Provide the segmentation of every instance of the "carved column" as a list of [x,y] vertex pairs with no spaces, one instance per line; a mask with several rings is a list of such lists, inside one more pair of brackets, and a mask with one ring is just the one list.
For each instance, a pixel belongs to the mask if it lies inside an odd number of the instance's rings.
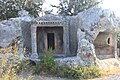
[[38,58],[37,49],[37,41],[36,32],[37,34],[36,29],[37,27],[34,25],[32,25],[31,28],[31,40],[32,50],[31,59],[37,59]]

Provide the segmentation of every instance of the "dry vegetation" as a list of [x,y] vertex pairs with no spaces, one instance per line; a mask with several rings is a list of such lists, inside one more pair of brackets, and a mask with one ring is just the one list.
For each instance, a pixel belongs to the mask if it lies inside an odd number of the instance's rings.
[[[101,72],[98,67],[95,66],[83,67],[81,65],[76,68],[69,68],[64,66],[60,66],[56,65],[54,61],[54,57],[52,55],[48,55],[44,56],[44,58],[40,61],[42,62],[40,62],[34,66],[30,61],[23,61],[19,58],[16,57],[16,55],[18,51],[17,47],[16,49],[12,47],[4,49],[1,49],[0,54],[5,54],[14,53],[14,55],[9,58],[5,56],[7,55],[1,55],[0,60],[0,80],[34,80],[38,79],[45,80],[64,80],[64,78],[75,79],[81,79],[85,78],[83,79],[93,78],[101,76],[102,73],[102,76],[106,76],[115,74],[119,72],[120,72],[120,68],[114,68],[113,70]],[[38,76],[41,75],[47,76],[49,77]],[[38,75],[34,76],[36,75],[33,75],[33,73]],[[49,51],[50,54],[53,52]],[[61,77],[63,78],[58,78]],[[57,78],[54,78],[55,77]]]

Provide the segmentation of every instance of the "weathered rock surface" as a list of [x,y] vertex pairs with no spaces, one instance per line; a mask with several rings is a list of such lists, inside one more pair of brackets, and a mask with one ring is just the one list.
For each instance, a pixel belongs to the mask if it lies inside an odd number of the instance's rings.
[[[93,43],[97,36],[98,36],[99,32],[108,32],[112,33],[111,32],[115,33],[116,29],[117,27],[118,29],[118,24],[116,18],[114,14],[111,10],[107,10],[100,8],[92,8],[88,10],[80,13],[75,17],[73,18],[76,18],[76,22],[78,23],[74,24],[75,27],[75,25],[77,26],[78,24],[77,36],[78,44],[77,55],[73,60],[72,56],[71,58],[58,59],[58,63],[64,64],[73,65],[76,63],[78,64],[79,63],[83,63],[84,65],[88,65],[92,63],[96,63],[95,59],[96,60],[97,60],[97,65],[101,66],[99,67],[104,66],[102,65],[107,63],[100,61],[99,60],[96,56],[95,51],[94,45]],[[110,65],[114,66],[113,64],[109,64],[110,67]],[[73,24],[71,21],[70,24]],[[114,61],[116,63],[117,61],[118,60]],[[80,60],[82,61],[79,61]]]
[[[79,22],[78,22],[79,27],[77,32],[78,44],[77,56],[80,56],[82,60],[86,60],[86,62],[90,62],[90,64],[96,61],[93,60],[96,60],[97,56],[96,58],[94,43],[93,43],[99,33],[99,32],[103,32],[103,31],[111,33],[111,32],[115,33],[115,31],[118,26],[117,20],[113,12],[109,10],[105,10],[101,8],[92,8],[88,10],[81,13],[79,13],[77,18]],[[113,54],[115,54],[114,52]]]
[[20,23],[22,22],[18,19],[11,19],[9,20],[1,21],[0,24],[0,46],[2,47],[6,47],[10,45],[10,43],[14,42],[12,41],[14,40],[18,37],[22,36],[22,31],[20,26],[22,25]]
[[80,64],[83,64],[84,66],[84,63],[80,57],[78,56],[74,56],[76,57],[71,57],[63,58],[59,58],[55,59],[56,63],[61,66],[76,67]]
[[32,20],[30,17],[27,16],[25,17],[11,18],[12,19],[1,21],[0,24],[0,47],[8,47],[13,41],[14,43],[15,38],[16,40],[17,38],[22,36],[22,26],[24,26],[23,22],[28,21],[28,22]]
[[83,12],[79,13],[77,17],[77,21],[78,19],[79,21],[80,28],[84,28],[86,30],[96,29],[96,27],[99,31],[103,31],[107,29],[108,31],[109,29],[113,31],[113,29],[118,27],[118,25],[114,12],[109,9],[104,9],[97,7],[99,8],[92,8]]

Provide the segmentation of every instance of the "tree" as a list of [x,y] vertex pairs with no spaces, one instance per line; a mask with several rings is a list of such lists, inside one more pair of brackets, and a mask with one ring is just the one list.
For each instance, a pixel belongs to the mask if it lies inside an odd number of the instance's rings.
[[42,6],[45,0],[15,0],[15,2],[16,2],[18,7],[20,8],[18,9],[23,9],[27,11],[32,15],[35,17],[39,16],[39,12],[43,11],[42,10]]
[[52,5],[52,7],[54,7],[58,8],[58,13],[62,15],[70,15],[71,16],[79,14],[78,13],[88,9],[94,6],[95,6],[101,2],[102,0],[101,1],[93,0],[60,0],[60,2],[59,6]]
[[0,0],[0,20],[8,19],[11,18],[19,16],[18,15],[18,11],[23,10],[21,9],[28,11],[32,16],[36,17],[40,14],[38,13],[42,11],[42,6],[44,2],[44,0]]

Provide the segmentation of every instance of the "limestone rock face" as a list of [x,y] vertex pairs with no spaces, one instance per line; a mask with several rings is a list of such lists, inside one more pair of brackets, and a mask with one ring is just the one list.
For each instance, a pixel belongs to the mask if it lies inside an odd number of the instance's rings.
[[118,27],[117,21],[115,16],[113,12],[111,10],[99,8],[92,8],[88,10],[83,12],[79,13],[77,17],[77,21],[78,20],[80,21],[78,22],[80,27],[86,29],[86,30],[95,29],[97,28],[99,31],[103,31],[107,29],[108,30],[112,30],[117,27]]
[[[78,29],[77,35],[78,37],[78,43],[77,56],[81,57],[81,58],[84,62],[85,65],[90,65],[95,63],[96,56],[95,53],[95,49],[93,44],[91,40],[91,38],[87,38],[87,35],[89,37],[86,33],[81,31],[81,30]],[[79,33],[84,33],[82,34]],[[82,35],[81,37],[79,36]]]
[[22,23],[26,20],[29,21],[33,20],[29,17],[19,17],[17,18],[12,18],[8,20],[1,21],[0,24],[0,47],[7,47],[13,42],[14,42],[15,39],[22,36],[22,29],[21,29],[24,24]]
[[96,60],[96,56],[95,51],[94,42],[93,44],[94,41],[97,37],[99,33],[100,32],[104,32],[113,33],[111,32],[115,33],[115,31],[118,26],[117,20],[113,12],[109,10],[107,10],[100,8],[92,8],[88,10],[78,14],[77,16],[78,26],[77,36],[78,42],[77,56],[80,56],[82,60],[88,63],[89,64],[94,63],[92,62],[96,62],[93,60]]
[[5,47],[9,46],[10,43],[16,38],[20,36],[22,36],[22,31],[20,25],[21,27],[20,22],[20,20],[14,19],[12,19],[10,20],[1,21],[0,24],[0,45],[1,47]]

